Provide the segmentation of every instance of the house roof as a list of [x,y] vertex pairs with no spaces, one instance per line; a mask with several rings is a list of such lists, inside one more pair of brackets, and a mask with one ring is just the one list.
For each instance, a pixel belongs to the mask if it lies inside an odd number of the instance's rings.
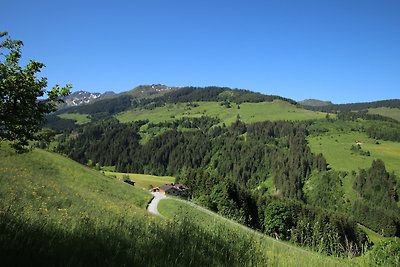
[[160,190],[166,191],[172,188],[174,188],[174,184],[170,183],[172,184],[166,184],[162,186],[159,187]]
[[182,184],[177,184],[169,183],[171,184],[166,184],[162,186],[159,187],[160,190],[167,191],[171,189],[175,189],[180,191],[184,191],[190,188],[188,188],[188,187]]
[[189,189],[186,185],[180,184],[175,184],[175,188],[176,187],[182,190],[186,190]]

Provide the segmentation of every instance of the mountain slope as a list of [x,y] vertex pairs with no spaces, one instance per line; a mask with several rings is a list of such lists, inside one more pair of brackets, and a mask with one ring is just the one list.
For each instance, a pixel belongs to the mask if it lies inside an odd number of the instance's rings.
[[2,200],[0,204],[0,255],[4,265],[28,265],[119,266],[123,265],[144,266],[171,266],[171,261],[159,262],[160,258],[174,259],[174,266],[266,266],[270,264],[276,266],[298,266],[297,261],[290,261],[288,257],[308,255],[302,262],[318,265],[347,266],[352,263],[345,259],[335,259],[291,245],[256,236],[238,228],[232,228],[217,222],[209,225],[205,228],[196,224],[190,211],[189,216],[180,213],[173,219],[164,220],[147,215],[143,209],[151,196],[144,191],[110,178],[76,163],[59,155],[41,150],[35,150],[27,154],[18,155],[2,145],[0,149],[0,195]]
[[330,101],[325,101],[314,99],[308,99],[301,101],[298,103],[304,106],[313,106],[317,107],[324,106],[332,105],[334,104]]
[[188,117],[189,118],[205,116],[210,117],[215,117],[220,119],[222,123],[229,125],[235,121],[239,116],[245,123],[250,123],[269,120],[273,121],[282,120],[307,120],[324,118],[327,114],[320,112],[314,112],[299,108],[289,103],[280,100],[276,100],[272,102],[244,103],[238,105],[234,104],[222,105],[218,102],[196,102],[193,104],[169,104],[151,109],[136,108],[117,114],[116,118],[122,122],[126,122],[142,120],[149,120],[150,122],[157,123],[167,121],[173,121],[177,119]]
[[121,93],[124,94],[130,95],[137,98],[153,98],[162,96],[165,94],[179,89],[181,87],[171,87],[166,85],[160,84],[154,84],[150,85],[141,85],[127,92]]
[[[8,266],[170,266],[173,258],[173,266],[266,266],[266,256],[255,239],[242,233],[234,233],[221,229],[202,230],[184,218],[177,218],[173,220],[164,220],[147,215],[144,209],[151,195],[146,192],[103,175],[56,154],[38,149],[20,156],[3,145],[0,150],[0,253],[3,265]],[[160,259],[170,259],[160,263]]]

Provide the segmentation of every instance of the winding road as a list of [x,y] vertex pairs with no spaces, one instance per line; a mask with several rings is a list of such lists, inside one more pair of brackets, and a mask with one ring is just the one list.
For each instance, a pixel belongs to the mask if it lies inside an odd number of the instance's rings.
[[168,197],[163,194],[158,192],[153,192],[151,193],[154,197],[150,202],[147,208],[147,210],[148,212],[158,216],[162,216],[158,211],[157,207],[160,200]]

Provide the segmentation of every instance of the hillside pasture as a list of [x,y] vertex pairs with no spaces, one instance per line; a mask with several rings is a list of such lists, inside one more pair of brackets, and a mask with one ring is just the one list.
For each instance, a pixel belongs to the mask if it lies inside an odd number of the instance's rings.
[[57,115],[57,116],[63,119],[70,119],[74,120],[76,124],[81,125],[88,123],[91,121],[90,115],[86,114],[72,113],[64,113],[62,114]]
[[[354,131],[349,132],[330,132],[320,135],[312,135],[308,137],[309,144],[313,153],[322,153],[325,157],[330,167],[335,170],[351,172],[352,170],[357,171],[361,168],[365,169],[370,167],[373,160],[377,159],[381,159],[384,161],[387,170],[395,172],[399,177],[400,173],[399,157],[400,159],[400,143],[388,141],[371,139],[365,133]],[[357,145],[357,141],[364,152],[369,151],[370,156],[361,155],[351,150],[352,145]]]
[[303,109],[283,101],[277,100],[271,102],[249,103],[243,103],[239,105],[231,103],[229,108],[223,105],[219,102],[197,102],[195,107],[187,105],[186,103],[166,104],[165,106],[152,109],[133,109],[117,114],[116,117],[120,122],[129,122],[148,119],[151,122],[156,123],[168,121],[173,121],[185,117],[199,117],[203,116],[214,117],[218,117],[223,124],[229,125],[235,121],[238,116],[246,123],[250,123],[269,120],[273,121],[282,120],[305,120],[325,118],[326,114],[322,112],[315,112]]
[[135,182],[135,187],[148,190],[151,187],[157,187],[163,185],[167,183],[173,183],[175,180],[175,178],[170,176],[158,176],[142,174],[124,173],[113,172],[105,171],[105,175],[117,178],[121,180],[125,177],[130,177],[128,178]]

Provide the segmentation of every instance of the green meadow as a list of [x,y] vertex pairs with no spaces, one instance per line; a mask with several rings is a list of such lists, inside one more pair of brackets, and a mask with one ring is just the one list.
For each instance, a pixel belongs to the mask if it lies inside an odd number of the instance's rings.
[[151,187],[155,187],[163,185],[167,183],[173,183],[175,180],[175,178],[170,176],[158,176],[142,174],[124,173],[106,171],[103,173],[108,176],[117,178],[121,180],[125,177],[130,177],[128,178],[135,182],[135,187],[148,190]]
[[[361,168],[365,169],[370,167],[373,160],[378,159],[382,159],[385,163],[387,170],[395,172],[399,177],[400,173],[400,166],[399,162],[400,154],[400,142],[395,142],[371,139],[364,133],[356,131],[349,132],[330,132],[320,135],[312,135],[308,137],[308,141],[313,153],[323,153],[330,167],[335,170],[351,172],[352,170],[357,171]],[[351,150],[352,145],[356,145],[359,141],[362,151],[370,151],[370,156],[361,155]]]
[[117,119],[122,122],[129,122],[148,119],[151,122],[156,123],[174,120],[185,117],[199,117],[204,116],[221,118],[221,123],[229,125],[235,121],[239,115],[242,121],[249,123],[268,120],[274,121],[281,120],[306,120],[324,118],[327,114],[320,112],[314,112],[300,108],[283,101],[276,100],[272,102],[250,103],[243,103],[239,105],[232,103],[230,108],[223,106],[218,102],[196,102],[197,107],[189,106],[185,103],[170,104],[150,110],[141,108],[129,110],[116,115]]
[[398,121],[400,121],[400,108],[395,108],[381,107],[379,108],[372,108],[368,109],[368,113],[372,114],[376,114],[392,118]]
[[70,119],[75,120],[76,124],[82,125],[83,124],[89,123],[91,120],[90,115],[86,114],[72,113],[64,113],[57,116],[64,119]]

